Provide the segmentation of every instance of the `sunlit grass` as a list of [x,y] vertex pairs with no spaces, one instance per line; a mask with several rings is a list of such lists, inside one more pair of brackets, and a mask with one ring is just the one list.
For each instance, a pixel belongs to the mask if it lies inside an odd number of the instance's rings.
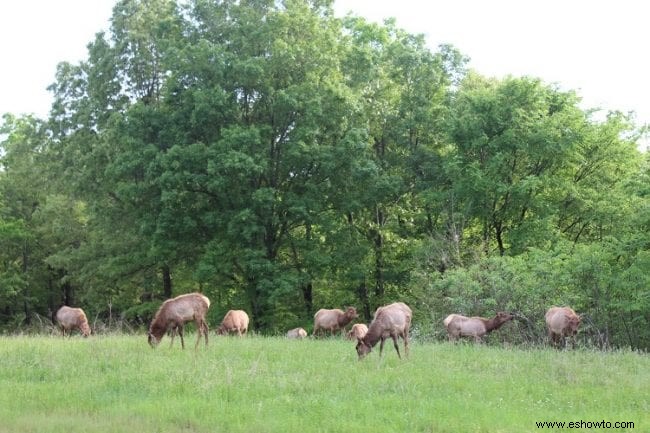
[[375,350],[366,360],[358,362],[353,342],[334,339],[300,341],[261,337],[227,338],[212,336],[208,349],[193,350],[193,335],[186,338],[189,348],[182,352],[177,341],[172,349],[167,338],[156,350],[149,349],[144,336],[95,336],[88,339],[47,337],[1,337],[0,347],[0,432],[11,432],[403,432],[537,432],[535,421],[607,420],[636,422],[634,431],[650,431],[650,363],[646,355],[631,352],[559,351],[544,349],[518,350],[468,344],[413,344],[410,359],[400,361],[389,343],[381,360]]

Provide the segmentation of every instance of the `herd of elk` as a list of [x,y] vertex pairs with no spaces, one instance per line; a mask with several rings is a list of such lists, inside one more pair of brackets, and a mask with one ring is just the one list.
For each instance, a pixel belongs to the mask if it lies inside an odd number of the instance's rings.
[[[346,326],[358,317],[355,307],[347,307],[345,311],[338,309],[320,309],[314,316],[313,336],[315,337],[328,331],[333,335],[340,330],[348,339],[357,341],[356,350],[360,360],[366,356],[379,341],[381,355],[385,341],[389,336],[393,341],[398,357],[402,358],[397,339],[402,338],[404,345],[404,353],[408,356],[409,332],[412,319],[412,310],[401,301],[377,308],[369,327],[362,323],[353,324],[349,332],[345,333]],[[154,316],[149,328],[148,343],[155,348],[166,333],[170,333],[172,346],[175,334],[180,335],[181,345],[184,350],[184,325],[192,320],[196,325],[198,333],[195,349],[198,347],[203,335],[207,348],[209,331],[206,317],[211,301],[202,293],[189,293],[164,301]],[[469,337],[479,344],[485,335],[498,329],[508,322],[516,318],[515,314],[504,312],[497,312],[493,318],[468,317],[458,314],[450,314],[443,321],[449,341],[455,341],[462,337]],[[545,314],[546,327],[551,344],[555,346],[566,346],[566,339],[571,336],[574,342],[582,318],[571,308],[553,306]],[[85,338],[92,333],[83,309],[63,306],[55,313],[55,318],[64,336],[77,328]],[[235,333],[241,337],[247,334],[249,322],[249,315],[244,310],[228,310],[216,331],[219,336]],[[287,339],[302,339],[308,337],[304,328],[294,328],[286,332]]]

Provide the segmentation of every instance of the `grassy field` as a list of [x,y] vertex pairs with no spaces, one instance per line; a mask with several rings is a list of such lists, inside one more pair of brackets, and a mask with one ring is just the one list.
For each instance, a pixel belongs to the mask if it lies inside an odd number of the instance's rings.
[[[445,433],[562,431],[538,428],[535,423],[542,421],[618,421],[634,421],[634,429],[613,429],[617,431],[650,432],[650,361],[647,355],[629,352],[561,351],[546,349],[513,349],[469,344],[412,344],[410,359],[401,362],[389,344],[381,360],[375,350],[368,358],[358,363],[353,342],[335,339],[295,341],[268,337],[229,338],[212,336],[208,349],[193,350],[194,336],[187,337],[188,349],[170,348],[167,337],[156,350],[149,349],[145,336],[95,336],[88,339],[51,337],[0,337],[0,433],[44,432],[139,432],[255,432],[428,432]],[[576,431],[600,431],[604,429],[581,428]]]

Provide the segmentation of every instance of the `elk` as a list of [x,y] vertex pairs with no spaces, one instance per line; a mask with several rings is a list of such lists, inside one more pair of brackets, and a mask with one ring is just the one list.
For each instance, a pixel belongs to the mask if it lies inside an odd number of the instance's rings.
[[393,339],[395,349],[400,359],[401,359],[398,343],[398,337],[403,338],[405,355],[408,356],[408,335],[410,328],[412,317],[412,311],[407,305],[401,302],[397,302],[392,304],[381,307],[376,310],[373,321],[371,323],[365,336],[357,339],[356,350],[360,360],[369,353],[379,340],[380,342],[380,358],[382,354],[385,339],[389,337]]
[[581,316],[576,314],[574,310],[568,307],[552,307],[545,313],[545,319],[549,337],[553,345],[557,347],[561,344],[566,348],[566,337],[573,337],[574,343],[575,345],[575,335],[577,334],[578,328],[581,322]]
[[286,338],[293,339],[302,339],[306,337],[307,336],[307,332],[302,328],[296,328],[289,330],[286,334]]
[[245,311],[241,310],[229,310],[225,315],[220,325],[216,331],[218,335],[227,335],[232,332],[236,332],[240,337],[247,333],[249,322],[249,317]]
[[357,323],[356,325],[355,323],[347,334],[347,339],[352,340],[356,340],[364,337],[368,331],[368,327],[364,324],[361,324]]
[[87,318],[84,312],[81,308],[74,308],[67,306],[62,306],[56,313],[56,319],[64,337],[66,335],[66,331],[70,332],[75,329],[79,329],[84,337],[88,337],[91,333]]
[[350,322],[358,317],[358,315],[355,307],[348,307],[345,312],[339,309],[319,309],[314,316],[314,327],[313,336],[316,336],[318,332],[323,333],[326,331],[330,331],[332,335],[339,330],[344,330],[345,328]]
[[460,337],[473,337],[476,343],[481,342],[484,335],[500,328],[505,323],[513,319],[514,315],[504,312],[498,312],[494,318],[488,319],[480,317],[468,317],[457,314],[451,314],[444,319],[443,323],[447,330],[449,341],[455,341]]
[[208,344],[208,325],[206,321],[206,315],[210,305],[210,300],[205,296],[199,293],[189,293],[164,301],[156,313],[150,325],[148,336],[148,341],[152,348],[156,347],[166,332],[171,331],[172,345],[174,336],[177,331],[180,336],[182,348],[184,349],[183,329],[186,322],[194,321],[196,325],[198,335],[195,347],[197,350],[202,335],[204,335],[206,348]]

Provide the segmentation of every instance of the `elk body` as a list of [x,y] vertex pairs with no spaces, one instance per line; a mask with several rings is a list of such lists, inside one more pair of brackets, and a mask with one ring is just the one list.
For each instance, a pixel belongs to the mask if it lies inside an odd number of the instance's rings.
[[81,308],[74,308],[67,306],[62,306],[56,313],[56,319],[61,330],[63,336],[75,329],[79,329],[84,337],[88,337],[91,333],[87,318],[84,312]]
[[240,337],[247,333],[249,322],[249,317],[245,311],[241,310],[229,310],[225,315],[220,325],[216,331],[218,335],[227,335],[232,332],[236,332]]
[[553,345],[558,346],[562,345],[566,347],[566,337],[573,337],[575,344],[575,335],[576,335],[582,318],[572,309],[568,307],[551,307],[545,315],[545,319],[549,337]]
[[356,325],[355,323],[347,334],[347,338],[350,340],[356,340],[360,339],[364,337],[368,331],[368,327],[364,324],[357,323]]
[[206,348],[208,343],[208,326],[206,320],[206,315],[210,305],[210,300],[205,296],[199,293],[186,294],[164,301],[156,313],[149,328],[148,339],[149,344],[155,348],[167,331],[171,331],[172,345],[174,336],[177,331],[180,336],[182,348],[184,349],[184,344],[183,331],[185,323],[192,321],[196,324],[198,337],[195,346],[197,349],[203,334],[205,341]]
[[372,348],[380,341],[380,357],[382,353],[385,339],[389,337],[393,339],[395,349],[400,359],[401,357],[398,344],[398,338],[401,337],[404,342],[404,350],[407,357],[408,355],[408,335],[410,328],[412,317],[412,311],[407,305],[401,302],[397,302],[392,304],[381,307],[376,310],[373,321],[371,323],[365,336],[359,339],[356,348],[360,360],[371,352]]
[[488,333],[500,328],[503,324],[513,319],[513,315],[503,312],[498,312],[494,318],[488,319],[480,317],[468,317],[457,314],[451,314],[444,319],[443,323],[447,330],[449,341],[455,341],[461,337],[472,337],[477,342],[481,342],[482,337]]
[[314,328],[313,335],[315,336],[319,333],[323,333],[328,330],[332,334],[336,333],[336,331],[343,330],[350,322],[358,317],[356,308],[352,307],[348,307],[345,312],[339,309],[319,309],[314,316]]
[[290,330],[286,333],[286,337],[290,339],[302,339],[306,337],[307,336],[307,332],[302,328],[295,328]]

